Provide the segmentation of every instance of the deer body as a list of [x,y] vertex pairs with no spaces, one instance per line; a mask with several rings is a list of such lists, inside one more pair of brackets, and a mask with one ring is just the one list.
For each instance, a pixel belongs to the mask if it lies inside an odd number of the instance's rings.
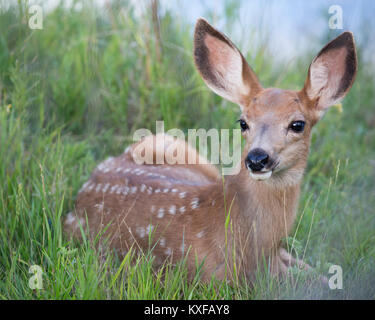
[[[155,259],[155,264],[160,266],[167,258],[176,262],[187,255],[188,271],[193,275],[197,264],[203,263],[203,278],[208,279],[214,274],[219,278],[224,278],[226,274],[231,278],[241,275],[251,277],[261,262],[267,262],[272,273],[286,272],[289,266],[297,263],[305,267],[309,265],[297,261],[280,246],[281,240],[288,236],[296,216],[300,185],[309,150],[311,129],[328,107],[343,98],[353,83],[356,71],[356,55],[352,35],[344,33],[324,47],[311,64],[305,85],[301,91],[291,91],[271,88],[263,89],[252,70],[236,47],[222,34],[209,25],[205,20],[200,19],[196,26],[194,55],[197,68],[207,85],[218,94],[240,105],[242,112],[240,123],[246,142],[240,172],[236,175],[225,177],[224,183],[218,170],[183,141],[167,136],[149,136],[141,142],[131,146],[118,158],[111,158],[100,164],[78,194],[75,211],[69,214],[64,223],[65,232],[77,237],[81,236],[80,226],[87,228],[93,237],[100,233],[108,237],[108,246],[117,250],[120,255],[126,253],[132,247],[141,253],[151,249]],[[197,164],[140,164],[135,151],[141,143],[152,152],[153,159],[164,156],[170,146],[183,150],[186,159],[195,157]],[[156,139],[162,139],[166,142],[161,148]],[[239,274],[231,273],[235,269]]]
[[[236,260],[227,257],[228,266],[235,262],[237,266],[241,266],[243,270],[254,270],[262,255],[267,258],[275,254],[272,250],[277,248],[281,239],[286,237],[294,219],[298,196],[298,187],[292,186],[286,190],[276,190],[251,179],[243,166],[239,175],[227,177],[224,186],[220,174],[214,166],[207,164],[199,166],[165,165],[137,165],[132,158],[132,148],[117,158],[109,158],[98,166],[89,180],[84,185],[78,195],[75,213],[70,213],[65,221],[65,230],[77,237],[81,236],[80,226],[86,227],[86,214],[89,225],[89,230],[93,237],[102,232],[109,236],[110,246],[118,250],[119,254],[126,254],[131,247],[144,252],[153,247],[156,265],[160,265],[169,257],[176,263],[189,252],[188,267],[192,273],[195,269],[195,254],[200,262],[204,261],[205,271],[204,276],[210,277],[214,271],[218,277],[224,277],[226,254],[230,256],[236,247]],[[225,220],[230,211],[233,231],[227,230],[229,241],[225,242]],[[281,209],[286,214],[279,214]]]

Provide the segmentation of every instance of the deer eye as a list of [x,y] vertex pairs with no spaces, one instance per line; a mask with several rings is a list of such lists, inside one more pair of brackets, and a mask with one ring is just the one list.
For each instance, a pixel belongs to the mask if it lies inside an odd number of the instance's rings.
[[305,126],[305,122],[303,121],[294,121],[289,125],[289,129],[290,129],[294,132],[299,133],[303,131]]
[[248,128],[249,130],[249,128],[247,124],[244,120],[240,119],[241,120],[236,121],[240,123],[241,131],[243,132],[247,130]]

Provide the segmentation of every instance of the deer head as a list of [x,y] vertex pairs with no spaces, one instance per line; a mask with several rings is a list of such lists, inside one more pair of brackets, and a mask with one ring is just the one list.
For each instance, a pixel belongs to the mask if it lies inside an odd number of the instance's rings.
[[263,88],[255,74],[241,53],[236,47],[226,36],[215,29],[205,19],[199,19],[195,27],[194,46],[194,56],[196,66],[206,84],[216,93],[226,99],[239,105],[241,109],[241,114],[239,122],[243,135],[247,142],[243,157],[243,167],[248,170],[250,177],[256,180],[266,180],[270,184],[281,186],[291,185],[299,181],[303,174],[309,149],[311,130],[327,109],[342,100],[352,86],[357,71],[357,59],[353,36],[351,32],[344,32],[325,46],[313,60],[310,66],[304,86],[300,91],[285,90],[274,88]]

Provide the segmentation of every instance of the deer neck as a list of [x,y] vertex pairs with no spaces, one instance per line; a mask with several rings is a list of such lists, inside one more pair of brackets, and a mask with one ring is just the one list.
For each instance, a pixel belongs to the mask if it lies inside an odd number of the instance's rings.
[[272,254],[272,250],[277,250],[282,239],[287,237],[295,219],[299,195],[300,185],[302,174],[296,178],[295,183],[289,183],[283,186],[279,181],[272,181],[272,177],[266,181],[256,181],[251,178],[247,169],[242,165],[239,175],[227,176],[225,187],[226,193],[233,202],[233,209],[231,214],[235,232],[238,234],[235,236],[237,249],[244,253],[248,264],[254,262],[254,257],[268,256]]

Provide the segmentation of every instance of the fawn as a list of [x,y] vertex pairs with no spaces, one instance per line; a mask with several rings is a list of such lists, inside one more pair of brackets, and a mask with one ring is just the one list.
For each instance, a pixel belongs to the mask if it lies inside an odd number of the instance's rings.
[[[295,220],[301,181],[306,164],[309,150],[311,129],[330,106],[340,101],[352,86],[357,71],[357,59],[353,36],[350,32],[345,32],[326,45],[312,61],[304,86],[299,92],[274,88],[264,89],[238,49],[226,36],[215,29],[205,19],[197,19],[194,37],[194,57],[196,66],[205,83],[217,94],[239,105],[242,113],[239,123],[246,142],[239,174],[225,177],[224,183],[219,171],[183,140],[179,140],[166,135],[162,137],[150,136],[141,141],[152,150],[153,159],[159,156],[171,145],[183,149],[187,158],[189,154],[195,156],[198,164],[152,165],[137,163],[134,150],[140,142],[131,146],[119,157],[108,159],[98,166],[78,194],[75,210],[68,214],[64,222],[64,230],[77,238],[81,237],[81,227],[88,227],[90,235],[94,236],[101,232],[108,237],[107,246],[116,249],[119,254],[125,254],[132,247],[140,252],[147,251],[151,246],[155,265],[160,267],[166,259],[176,262],[187,255],[188,272],[194,274],[197,264],[203,263],[203,279],[209,279],[213,274],[221,280],[227,276],[232,279],[240,275],[251,279],[259,264],[265,262],[273,275],[285,274],[290,266],[309,268],[307,264],[292,257],[279,243],[287,236]],[[155,147],[157,137],[165,139],[164,148]],[[230,223],[225,225],[229,213]]]

